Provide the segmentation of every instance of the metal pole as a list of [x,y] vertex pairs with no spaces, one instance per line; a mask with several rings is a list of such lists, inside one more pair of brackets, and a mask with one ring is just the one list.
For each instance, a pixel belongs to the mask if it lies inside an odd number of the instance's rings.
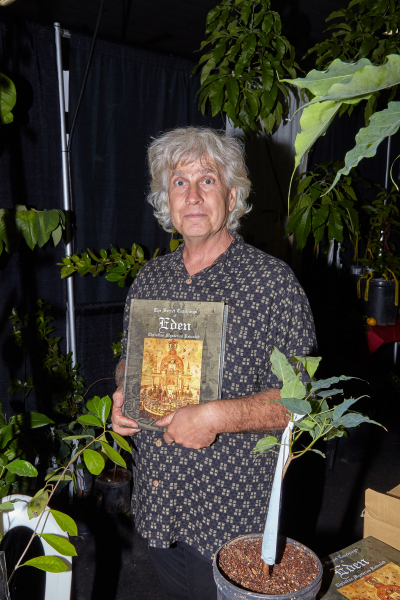
[[[73,255],[73,247],[70,222],[71,223],[70,215],[71,211],[70,188],[69,167],[69,155],[67,143],[66,123],[65,116],[64,89],[61,46],[61,31],[59,23],[54,23],[58,79],[60,114],[62,159],[63,193],[63,207],[66,214],[66,231],[67,241],[65,247],[66,254]],[[67,323],[70,345],[70,350],[72,353],[72,363],[74,366],[77,362],[76,339],[75,316],[74,289],[74,280],[72,276],[66,279],[67,287],[67,304],[68,318]]]

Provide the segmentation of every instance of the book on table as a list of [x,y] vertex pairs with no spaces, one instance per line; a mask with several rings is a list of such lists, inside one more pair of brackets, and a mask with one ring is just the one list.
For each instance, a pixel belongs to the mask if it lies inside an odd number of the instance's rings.
[[346,598],[350,600],[400,600],[400,551],[371,536],[369,536],[338,552],[332,554],[321,560],[323,567],[323,576],[321,589],[316,598],[323,600],[342,600]]
[[130,307],[124,387],[124,414],[137,422],[140,428],[159,431],[165,429],[154,425],[157,420],[179,408],[189,404],[198,404],[221,398],[222,375],[224,356],[225,336],[228,308],[223,302],[214,302],[138,300],[133,299]]

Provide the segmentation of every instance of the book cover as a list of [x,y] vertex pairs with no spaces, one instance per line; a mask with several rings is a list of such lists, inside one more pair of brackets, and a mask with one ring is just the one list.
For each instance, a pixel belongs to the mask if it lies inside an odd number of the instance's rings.
[[155,422],[167,414],[185,405],[204,403],[221,397],[222,374],[225,339],[225,330],[228,308],[223,302],[210,302],[138,300],[134,299],[131,303],[127,345],[124,391],[124,414],[137,422],[140,428],[159,431],[165,429],[156,426]]
[[346,598],[350,600],[400,600],[400,552],[373,537],[369,536],[352,545],[321,560],[324,569],[321,590],[316,598],[327,600],[342,600]]

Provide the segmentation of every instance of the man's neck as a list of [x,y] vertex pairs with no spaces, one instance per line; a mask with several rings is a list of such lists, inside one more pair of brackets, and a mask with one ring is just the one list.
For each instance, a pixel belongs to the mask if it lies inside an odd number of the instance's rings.
[[201,238],[185,238],[185,244],[182,255],[184,263],[189,275],[193,275],[213,264],[216,259],[229,247],[232,241],[233,237],[226,228],[218,233],[205,239]]

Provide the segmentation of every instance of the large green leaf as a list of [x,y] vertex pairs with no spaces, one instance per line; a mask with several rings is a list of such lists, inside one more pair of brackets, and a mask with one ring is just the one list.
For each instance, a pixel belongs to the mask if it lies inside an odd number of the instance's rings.
[[112,431],[109,432],[113,438],[117,443],[120,447],[128,452],[131,452],[131,449],[126,439],[124,438],[118,434]]
[[295,373],[292,367],[288,361],[285,355],[279,351],[275,346],[270,357],[271,367],[272,371],[277,377],[281,382],[285,383],[295,378]]
[[102,423],[99,418],[93,415],[92,415],[86,414],[88,415],[81,415],[77,420],[80,424],[88,426],[102,426]]
[[18,424],[21,428],[25,430],[39,428],[48,425],[54,424],[54,421],[43,414],[35,412],[25,412],[27,413],[22,413],[12,418],[12,422]]
[[37,242],[37,238],[35,224],[35,212],[30,210],[28,211],[15,211],[15,221],[17,229],[20,231],[30,249],[33,250]]
[[[315,98],[312,102],[331,101],[344,101],[362,96],[366,96],[375,92],[400,84],[400,55],[388,55],[387,62],[382,65],[373,65],[368,61],[369,65],[364,66],[362,69],[356,71],[349,81],[334,84],[329,91],[324,97]],[[365,61],[368,59],[361,59]]]
[[296,86],[303,89],[307,89],[315,96],[326,96],[334,84],[349,82],[355,72],[367,65],[371,65],[370,61],[366,59],[362,59],[355,63],[347,63],[343,62],[339,59],[335,59],[331,64],[327,71],[323,71],[313,70],[308,73],[305,78],[289,79],[283,79],[282,81]]
[[31,477],[35,477],[39,474],[36,469],[32,464],[25,460],[14,460],[6,465],[5,468],[10,472],[15,475]]
[[40,534],[40,537],[46,541],[49,545],[62,555],[67,556],[76,556],[77,554],[75,548],[66,538],[59,535],[51,534]]
[[295,230],[295,235],[297,244],[300,250],[304,248],[306,244],[311,228],[312,207],[310,204],[304,211],[301,218],[298,223]]
[[329,241],[335,240],[342,243],[343,237],[343,225],[341,216],[338,210],[333,206],[331,206],[328,222],[328,237]]
[[7,76],[0,72],[0,116],[2,123],[7,124],[13,121],[13,116],[11,112],[15,105],[16,101],[16,91],[14,83]]
[[50,232],[46,232],[46,227],[44,219],[44,213],[40,212],[35,212],[35,234],[37,239],[37,243],[40,248],[44,246],[45,243],[49,240],[50,236]]
[[69,516],[57,510],[51,509],[50,512],[62,530],[68,533],[72,536],[77,536],[77,527],[75,521]]
[[306,389],[304,385],[300,379],[300,375],[298,375],[289,381],[284,383],[281,390],[281,398],[290,398],[303,399],[306,395]]
[[367,158],[375,156],[379,144],[387,137],[395,134],[398,130],[400,126],[400,101],[395,102],[390,102],[387,108],[372,115],[368,127],[361,128],[356,137],[356,144],[354,148],[345,155],[345,166],[337,172],[335,179],[326,194],[336,185],[342,174],[347,175],[363,158]]
[[341,381],[346,381],[352,379],[354,379],[354,377],[342,375],[341,376],[333,377],[324,380],[320,380],[312,382],[311,385],[311,391],[314,393],[321,389],[327,389],[333,384],[339,383]]
[[112,402],[109,396],[106,396],[102,398],[96,396],[87,402],[87,406],[88,410],[94,413],[100,420],[104,425],[106,422],[111,408]]
[[99,475],[104,468],[105,464],[104,458],[97,452],[86,448],[83,452],[84,461],[89,471],[94,475]]
[[47,572],[56,573],[66,572],[69,569],[65,561],[58,557],[50,556],[41,556],[36,558],[31,559],[22,564],[21,564],[19,568],[23,566],[31,566]]
[[375,421],[369,419],[369,418],[358,413],[348,413],[333,423],[337,427],[342,426],[346,428],[351,428],[359,425],[366,422],[374,424],[381,425]]

